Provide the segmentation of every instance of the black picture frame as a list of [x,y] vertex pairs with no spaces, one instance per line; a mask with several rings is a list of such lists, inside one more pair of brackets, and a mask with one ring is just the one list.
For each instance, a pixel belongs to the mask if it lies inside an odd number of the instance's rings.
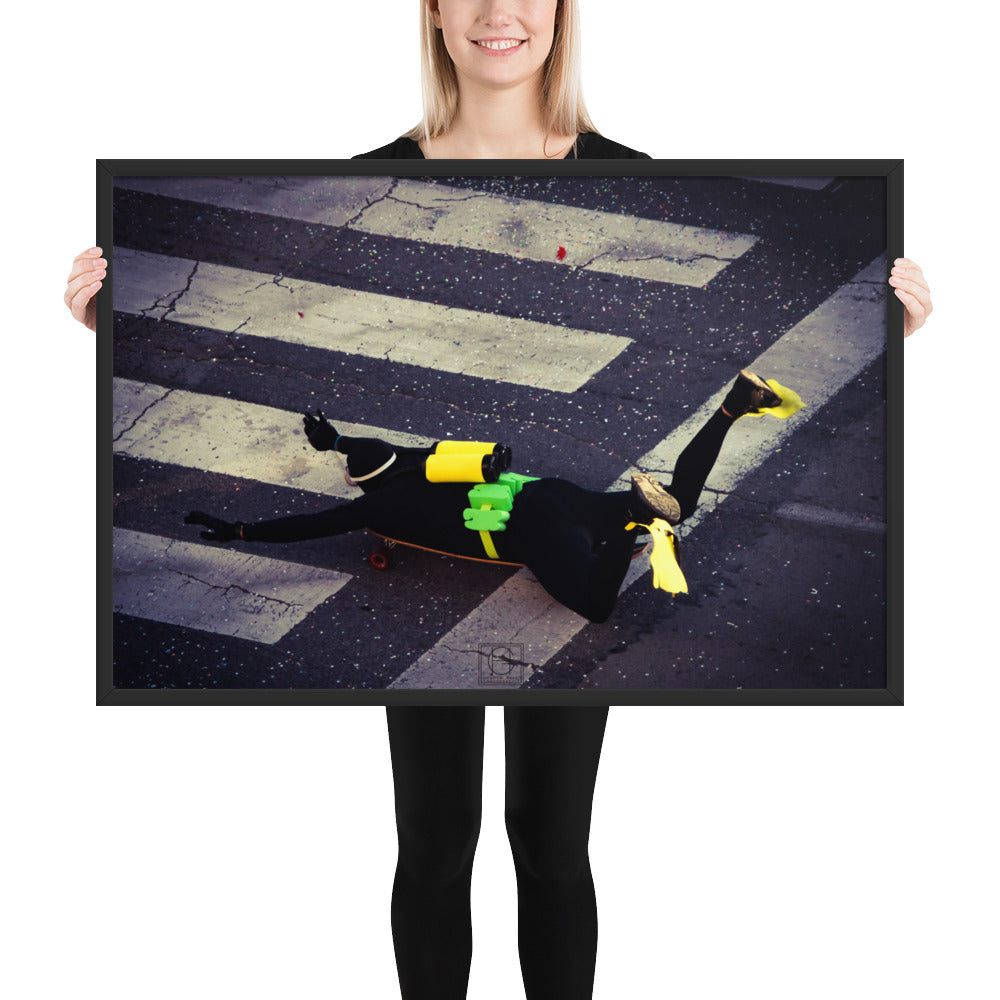
[[[903,704],[902,437],[902,306],[885,283],[893,260],[903,254],[903,165],[901,160],[704,160],[582,160],[540,161],[350,160],[311,161],[98,160],[97,164],[97,240],[109,262],[108,279],[98,297],[96,455],[98,478],[97,559],[97,703],[104,705],[366,704],[409,705],[487,704],[554,705],[680,704],[703,705],[899,705]],[[651,383],[662,393],[677,385],[678,400],[664,407],[677,420],[698,401],[682,400],[685,382],[679,381],[687,359],[704,358],[704,366],[690,381],[720,388],[788,333],[796,329],[840,291],[842,301],[854,295],[868,303],[866,316],[873,315],[873,296],[884,298],[884,351],[870,357],[826,398],[832,399],[844,392],[843,425],[822,425],[804,415],[785,441],[792,442],[809,427],[809,444],[825,456],[822,461],[791,457],[784,473],[792,483],[812,482],[819,494],[829,495],[830,483],[846,484],[856,474],[884,489],[882,496],[868,491],[863,507],[850,516],[801,502],[776,499],[774,493],[760,501],[753,521],[745,508],[741,516],[756,531],[765,521],[785,518],[812,525],[808,531],[827,531],[829,552],[820,560],[816,546],[789,541],[781,560],[766,550],[774,565],[761,568],[762,536],[747,544],[748,564],[720,564],[720,578],[710,585],[702,578],[692,579],[694,594],[673,598],[649,587],[649,572],[638,583],[665,605],[675,602],[669,629],[645,597],[643,607],[630,613],[621,642],[612,642],[614,616],[602,625],[583,628],[602,630],[600,639],[591,644],[574,635],[575,661],[540,679],[537,666],[521,687],[483,685],[465,689],[421,688],[404,690],[365,685],[373,676],[360,673],[358,687],[348,686],[343,668],[336,674],[338,686],[322,686],[313,668],[306,687],[287,683],[296,675],[285,664],[270,683],[225,684],[206,683],[213,654],[225,661],[228,643],[251,641],[227,638],[215,653],[202,647],[195,669],[183,646],[201,630],[187,625],[147,626],[142,615],[114,611],[113,541],[118,515],[142,519],[131,511],[149,510],[168,496],[180,495],[182,503],[186,487],[174,489],[163,467],[171,464],[119,455],[119,475],[132,483],[127,497],[116,493],[114,380],[136,375],[138,368],[120,376],[118,365],[141,366],[143,356],[164,355],[164,344],[146,335],[154,327],[189,334],[197,327],[204,352],[213,344],[210,324],[163,322],[164,302],[158,319],[115,312],[116,276],[121,283],[128,254],[172,253],[179,258],[191,253],[198,232],[201,238],[198,260],[221,264],[229,250],[245,267],[259,247],[265,261],[302,244],[303,250],[278,271],[259,268],[278,285],[285,276],[297,281],[314,281],[317,275],[307,259],[311,246],[334,247],[336,226],[231,206],[206,204],[200,215],[197,201],[122,187],[127,178],[335,178],[363,183],[390,179],[435,185],[508,199],[533,200],[585,212],[612,212],[626,204],[633,217],[728,234],[750,229],[757,247],[764,243],[773,250],[737,275],[730,275],[726,305],[704,306],[712,280],[674,297],[668,311],[672,317],[694,315],[686,337],[658,344],[640,361],[654,373]],[[553,231],[550,258],[539,262],[526,253],[509,276],[530,289],[507,314],[529,311],[529,296],[548,322],[558,326],[559,308],[575,295],[595,308],[597,281],[607,280],[604,326],[636,321],[636,281],[659,286],[670,282],[628,275],[605,279],[565,254],[561,242],[571,241],[562,231]],[[785,576],[795,577],[796,600],[809,591],[816,595],[815,605],[801,604],[799,617],[783,611],[779,619],[754,622],[759,631],[755,639],[735,638],[741,623],[722,620],[711,634],[706,625],[708,612],[737,606],[723,601],[725,588],[739,587],[740,572],[756,573],[762,578],[761,593]],[[362,290],[377,289],[382,271],[368,270],[367,253],[384,264],[398,246],[401,265],[411,282],[426,243],[395,233],[352,231],[342,225],[339,263],[328,268],[327,282]],[[611,687],[614,658],[626,665],[622,673],[630,686],[636,682],[635,671],[643,656],[665,678],[667,669],[661,661],[670,657],[670,637],[682,635],[681,612],[691,608],[703,627],[704,662],[695,664],[694,645],[686,647],[688,660],[679,676],[704,676],[705,686]],[[618,461],[624,469],[633,466],[626,456],[650,452],[644,444],[666,438],[656,431],[671,427],[671,417],[654,414],[651,398],[620,390],[617,398],[603,397],[594,420],[611,421],[612,405],[634,404],[637,416],[624,426],[623,439],[635,433],[640,440]],[[440,257],[426,256],[436,280],[463,255],[485,274],[499,255],[481,247],[464,248],[446,241]],[[615,463],[607,458],[610,439],[600,437],[585,415],[576,427],[580,434],[572,447],[595,456],[595,467],[606,472]],[[204,366],[197,375],[185,374],[175,365],[171,379],[158,384],[181,393],[204,377],[204,368],[214,364],[207,354],[187,364]],[[782,677],[794,677],[807,661],[814,683],[767,687],[762,681],[773,660],[783,664],[774,670]],[[710,326],[712,307],[722,318],[736,321],[711,342],[696,342]],[[114,670],[116,629],[122,642],[130,643],[128,678]],[[367,629],[370,643],[376,641],[371,608],[366,619],[356,609],[348,624],[356,635]],[[461,393],[461,372],[443,379],[438,391],[453,404]],[[836,575],[836,594],[844,594],[846,607],[830,610],[823,605],[829,584],[824,575]],[[703,672],[720,663],[736,677],[743,669],[750,684],[731,683]],[[557,455],[554,473],[536,466],[519,470],[535,475],[564,475],[576,465]],[[423,569],[410,582],[417,591],[437,556],[418,554],[413,562]],[[201,544],[196,529],[176,519],[171,537]],[[825,654],[831,667],[841,663],[845,678],[867,677],[863,683],[838,683],[836,669],[823,678]],[[516,640],[487,636],[486,644],[511,644],[511,663],[519,657],[531,669],[530,657],[515,651]],[[571,430],[567,411],[553,421],[553,435],[565,439]],[[213,473],[188,471],[192,496],[204,494],[199,477]],[[523,385],[512,396],[515,411],[533,397]],[[254,352],[236,352],[227,359],[248,369]],[[257,337],[220,326],[216,333],[241,341]],[[544,449],[539,443],[542,430],[533,429],[534,461],[540,463]],[[475,586],[484,587],[480,572],[515,573],[488,566],[475,572]],[[467,596],[466,576],[455,577],[455,596]],[[342,647],[333,647],[326,656],[336,671]],[[601,686],[587,686],[593,671],[600,668],[604,679]],[[850,655],[834,652],[839,634],[850,648]],[[360,362],[365,378],[374,376],[374,360]],[[851,538],[858,533],[874,539],[871,550]],[[867,517],[865,510],[884,509],[884,523]],[[340,351],[338,371],[343,374],[352,355]],[[606,478],[581,484],[591,489],[607,489]],[[798,648],[777,652],[783,635]],[[466,309],[482,299],[482,290],[464,300]],[[392,606],[397,617],[406,603],[398,594]],[[442,308],[456,309],[459,300],[445,296]],[[784,607],[780,595],[770,594],[771,607]],[[441,298],[432,290],[424,294],[425,304]],[[253,649],[243,646],[240,655],[252,661]],[[210,391],[221,396],[235,392],[217,386]],[[884,427],[873,423],[875,412],[884,414]],[[582,281],[578,288],[569,277],[559,286],[562,273]],[[658,218],[655,203],[661,197],[664,217]],[[173,663],[179,672],[174,684],[169,683]],[[781,378],[780,372],[761,371],[761,376]],[[437,437],[441,429],[436,427],[422,437]],[[413,385],[412,363],[403,362]],[[358,268],[350,265],[351,253],[357,253]],[[585,661],[590,649],[601,660]],[[672,377],[666,385],[659,381],[668,371]],[[318,349],[298,346],[300,354]],[[422,204],[415,212],[435,211]],[[736,257],[718,273],[726,274]],[[805,621],[801,631],[793,626],[796,621]],[[468,278],[470,273],[462,269],[456,276]],[[271,235],[264,232],[269,223],[275,227]],[[117,207],[114,197],[126,190]],[[392,635],[406,635],[406,625]],[[426,642],[428,633],[421,633],[418,642]],[[512,232],[510,239],[529,239]],[[642,331],[629,341],[641,342]],[[264,362],[271,355],[261,347]],[[832,622],[843,632],[829,630]],[[688,546],[682,534],[682,553]],[[355,389],[354,405],[361,405]],[[805,579],[814,570],[815,580]],[[634,384],[636,367],[630,369]]]

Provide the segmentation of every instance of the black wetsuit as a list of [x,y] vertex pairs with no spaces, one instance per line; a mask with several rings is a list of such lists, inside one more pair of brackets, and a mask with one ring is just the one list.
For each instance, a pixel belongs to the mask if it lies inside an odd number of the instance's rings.
[[[567,480],[549,477],[526,482],[517,495],[504,529],[489,532],[499,560],[525,564],[553,597],[593,622],[605,621],[611,612],[632,553],[634,533],[625,531],[631,494],[590,491]],[[395,539],[448,553],[478,558],[490,558],[478,531],[465,527],[463,513],[470,505],[470,483],[429,483],[422,464],[427,450],[396,447],[396,460],[385,483],[344,504],[313,514],[297,515],[244,525],[245,541],[288,542],[335,535],[366,528]]]
[[[489,533],[500,560],[524,563],[552,596],[590,621],[601,623],[610,616],[632,555],[635,534],[624,529],[629,520],[645,520],[642,515],[630,513],[630,492],[594,492],[562,478],[546,477],[525,483],[517,495],[504,530]],[[395,539],[454,554],[487,559],[480,533],[465,527],[463,512],[469,505],[470,483],[429,483],[424,470],[424,460],[433,449],[393,446],[397,456],[392,466],[372,482],[361,497],[325,511],[244,525],[243,536],[246,541],[286,542],[331,536],[366,528]],[[674,477],[668,489],[680,503],[682,519],[691,514],[732,420],[717,412],[678,457]],[[356,439],[340,436],[348,445]]]

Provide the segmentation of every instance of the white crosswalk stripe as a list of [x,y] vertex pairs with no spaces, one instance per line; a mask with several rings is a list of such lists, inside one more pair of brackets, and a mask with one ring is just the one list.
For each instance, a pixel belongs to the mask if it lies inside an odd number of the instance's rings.
[[769,177],[761,176],[741,176],[736,179],[800,188],[808,190],[823,190],[835,179],[831,177],[789,177],[773,176]]
[[774,511],[776,517],[849,530],[877,534],[885,534],[887,530],[886,522],[865,516],[849,514],[804,503],[794,502],[785,504]]
[[[114,453],[344,498],[360,496],[359,488],[348,485],[343,476],[344,460],[328,452],[318,452],[309,445],[302,430],[302,415],[260,404],[158,386],[123,378],[114,378]],[[374,426],[337,421],[337,432],[351,436],[384,438],[401,446],[424,447],[433,443],[433,439]]]
[[253,555],[243,551],[205,544],[196,544],[116,527],[113,533],[113,606],[115,611],[162,622],[272,644],[276,642],[352,578],[349,574]]
[[529,199],[509,197],[406,178],[337,177],[122,177],[115,180],[117,187],[173,197],[230,209],[258,212],[308,222],[436,244],[491,252],[539,262],[561,262],[563,266],[702,288],[754,245],[758,237]]
[[[797,427],[885,349],[885,260],[879,257],[765,351],[748,367],[765,377],[772,377],[798,392],[806,406],[783,422],[768,417],[740,419],[729,432],[725,447],[706,484],[698,509],[678,529],[679,538],[688,534],[729,496],[741,480],[770,457]],[[482,642],[525,642],[525,679],[554,656],[586,623],[585,619],[555,604],[527,569],[521,569],[388,686],[398,688],[478,687],[473,650]],[[673,461],[722,402],[731,383],[727,383],[675,431],[647,453],[611,487],[626,490],[635,471],[651,472],[661,477],[671,473]],[[633,561],[620,589],[626,590],[650,568],[648,554]],[[538,613],[525,620],[524,608],[531,608]]]
[[162,319],[331,350],[348,352],[480,378],[566,392],[578,389],[633,342],[630,338],[321,284],[181,258],[115,248],[114,308],[117,312]]

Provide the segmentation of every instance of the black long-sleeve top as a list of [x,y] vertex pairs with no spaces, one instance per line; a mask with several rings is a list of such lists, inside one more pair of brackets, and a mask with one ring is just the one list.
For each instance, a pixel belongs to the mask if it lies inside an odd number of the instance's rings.
[[[597,133],[579,133],[575,149],[571,149],[565,159],[652,159],[649,155],[608,139]],[[400,137],[390,143],[377,149],[351,157],[355,159],[425,159],[423,153],[415,140],[404,137]]]

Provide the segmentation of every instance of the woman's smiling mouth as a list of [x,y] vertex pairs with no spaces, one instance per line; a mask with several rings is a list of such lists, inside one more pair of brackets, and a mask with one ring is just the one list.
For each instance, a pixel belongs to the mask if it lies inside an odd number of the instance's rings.
[[525,43],[527,39],[503,38],[488,39],[472,40],[472,43],[487,53],[491,54],[502,55],[517,49]]

